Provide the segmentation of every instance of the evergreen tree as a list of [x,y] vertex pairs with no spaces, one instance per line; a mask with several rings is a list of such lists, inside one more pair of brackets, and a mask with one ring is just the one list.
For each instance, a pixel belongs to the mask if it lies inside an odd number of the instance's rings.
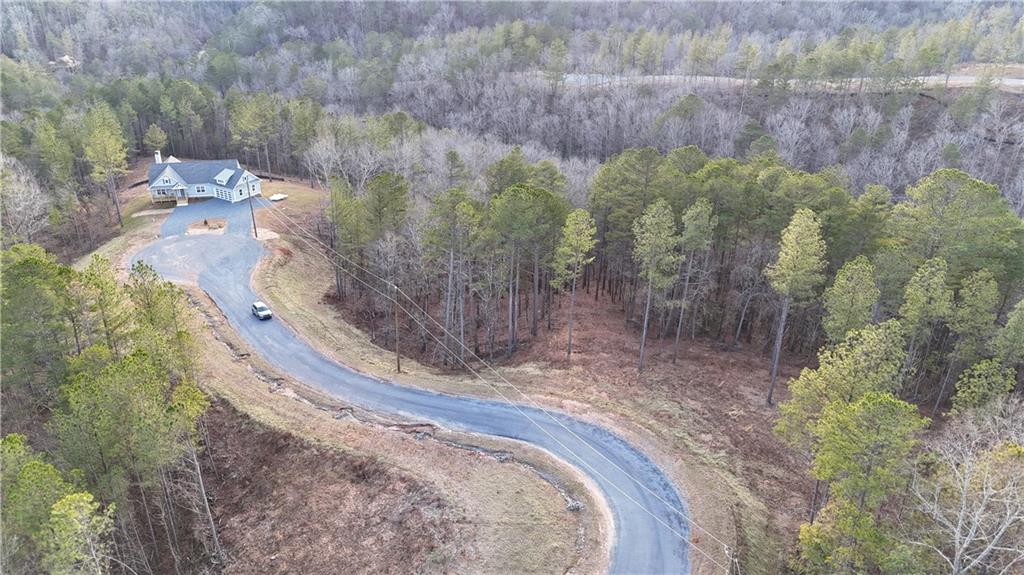
[[521,148],[516,145],[511,152],[487,168],[484,173],[488,198],[493,198],[513,186],[519,184],[527,184],[533,174],[533,169],[523,154]]
[[[439,263],[445,271],[444,310],[444,325],[448,348],[457,353],[460,360],[464,355],[466,316],[466,286],[472,282],[472,242],[481,224],[481,207],[461,188],[452,188],[435,197],[429,215],[430,223],[426,233],[426,240],[430,257]],[[450,341],[457,337],[458,341]]]
[[915,435],[928,421],[918,415],[916,407],[888,393],[870,392],[851,403],[836,403],[827,408],[819,422],[814,427],[817,443],[812,470],[816,479],[829,482],[832,498],[818,523],[801,526],[800,539],[801,559],[811,572],[856,573],[888,569],[905,552],[897,548],[894,534],[878,520],[878,510],[896,490],[904,486],[909,475],[909,456],[916,443]]
[[961,373],[956,383],[956,392],[953,398],[953,413],[959,413],[972,408],[982,407],[992,401],[1005,395],[1011,391],[1016,383],[1014,370],[1001,366],[997,360],[983,360]]
[[49,184],[54,187],[71,185],[74,178],[74,153],[67,139],[61,136],[54,124],[45,119],[39,119],[35,125],[32,144],[34,152]]
[[471,176],[469,169],[461,157],[456,150],[451,149],[446,151],[445,156],[445,172],[447,180],[447,188],[457,188],[465,186],[470,182]]
[[93,255],[82,275],[82,279],[89,303],[89,311],[95,322],[107,348],[117,356],[127,352],[129,334],[132,328],[131,321],[131,312],[126,295],[119,285],[109,260],[99,255]]
[[832,285],[825,290],[823,298],[826,315],[823,321],[824,327],[830,341],[834,343],[842,341],[849,332],[862,328],[871,322],[874,309],[880,295],[880,291],[875,284],[874,275],[874,267],[868,259],[861,255],[840,268]]
[[694,261],[699,255],[704,261],[709,257],[714,231],[718,223],[711,204],[706,198],[700,198],[682,214],[681,222],[680,244],[686,265],[685,270],[681,269],[683,278],[683,289],[679,306],[679,314],[676,327],[672,363],[676,363],[683,323],[690,301],[690,289],[693,283]]
[[949,319],[949,326],[957,336],[957,341],[952,355],[954,360],[966,364],[976,361],[985,350],[987,342],[995,333],[996,308],[999,296],[998,286],[992,274],[984,268],[967,276],[964,280]]
[[144,146],[148,151],[153,152],[166,149],[167,141],[167,135],[165,131],[156,124],[150,124],[145,133],[144,138]]
[[811,210],[799,209],[793,216],[788,227],[782,233],[778,258],[767,268],[765,272],[773,288],[781,297],[781,302],[777,325],[773,350],[770,384],[767,399],[767,404],[772,405],[780,353],[791,302],[803,303],[813,297],[815,289],[824,281],[825,254],[826,250],[825,243],[821,236],[821,228],[817,218]]
[[59,500],[72,491],[72,487],[62,477],[57,469],[45,461],[40,454],[33,452],[24,435],[10,433],[0,441],[0,461],[3,467],[3,473],[0,477],[0,508],[4,521],[2,536],[1,568],[5,572],[17,573],[28,572],[31,565],[38,564],[46,539],[46,531],[52,507]]
[[944,260],[936,258],[927,261],[915,272],[906,286],[904,300],[900,310],[903,325],[907,328],[909,336],[908,351],[904,371],[908,376],[913,372],[916,363],[921,359],[917,357],[919,346],[928,344],[931,340],[934,330],[940,322],[947,320],[952,310],[952,292],[947,286],[947,266]]
[[989,345],[990,349],[1003,364],[1012,367],[1017,366],[1024,362],[1024,300],[1020,300],[1009,314],[1006,325],[999,329]]
[[334,269],[337,294],[339,298],[345,297],[345,277],[344,270],[348,269],[352,273],[356,273],[351,263],[361,261],[362,250],[369,241],[370,235],[365,202],[356,196],[347,178],[332,178],[330,182],[330,202],[327,216],[332,225],[330,237],[333,250],[337,252],[334,256]]
[[562,238],[556,250],[554,264],[555,276],[551,283],[558,288],[570,283],[570,305],[568,317],[566,358],[571,360],[577,282],[585,267],[593,262],[594,258],[591,253],[595,245],[596,225],[586,210],[577,209],[570,212],[562,229]]
[[86,138],[84,145],[85,156],[91,167],[90,175],[95,182],[105,184],[112,203],[115,208],[119,225],[123,225],[119,199],[117,194],[116,183],[119,176],[127,172],[127,145],[116,115],[105,102],[99,102],[91,108],[85,118]]
[[955,285],[972,271],[983,268],[988,269],[998,281],[1019,279],[1024,272],[1020,262],[1024,238],[1024,221],[1015,216],[995,186],[977,180],[958,170],[952,169],[940,169],[906,190],[907,200],[896,206],[893,219],[895,240],[905,246],[908,255],[921,261],[925,259],[942,258],[948,263],[951,284]]
[[897,320],[889,320],[880,324],[870,325],[852,332],[841,342],[834,346],[822,348],[818,356],[818,368],[803,368],[799,377],[790,383],[790,399],[780,405],[780,415],[775,429],[785,441],[795,448],[811,450],[814,440],[814,426],[828,407],[836,403],[851,403],[870,392],[897,392],[901,386],[900,371],[905,354],[903,328]]
[[0,367],[4,383],[4,398],[7,402],[20,397],[15,403],[25,400],[26,412],[34,411],[27,406],[49,404],[62,374],[66,355],[71,352],[73,339],[65,322],[65,298],[68,274],[51,255],[35,244],[18,244],[2,253],[2,269],[3,281],[0,285],[0,317],[3,335],[1,346],[3,360]]
[[53,505],[48,525],[47,544],[43,563],[49,572],[55,575],[69,575],[87,573],[101,574],[108,572],[111,533],[112,535],[114,507],[110,506],[105,510],[100,510],[100,506],[89,493],[73,493],[61,499]]
[[539,312],[539,295],[541,268],[542,263],[547,263],[557,241],[558,233],[565,220],[567,209],[565,200],[548,190],[527,185],[514,185],[492,199],[490,203],[490,213],[492,225],[505,240],[509,258],[508,318],[509,338],[507,353],[511,354],[515,349],[517,340],[516,329],[517,303],[519,299],[519,273],[523,256],[528,255],[532,264],[531,335],[537,335]]
[[638,368],[638,373],[642,375],[651,306],[654,294],[663,292],[671,283],[676,273],[676,267],[681,257],[676,251],[679,245],[679,238],[676,234],[674,218],[671,208],[665,200],[661,199],[650,205],[633,226],[635,241],[633,255],[640,269],[640,275],[646,285],[646,291]]
[[405,222],[409,201],[408,197],[409,187],[405,179],[400,175],[392,173],[383,173],[372,178],[367,184],[364,202],[368,223],[368,230],[371,241],[381,238],[385,233],[397,233]]

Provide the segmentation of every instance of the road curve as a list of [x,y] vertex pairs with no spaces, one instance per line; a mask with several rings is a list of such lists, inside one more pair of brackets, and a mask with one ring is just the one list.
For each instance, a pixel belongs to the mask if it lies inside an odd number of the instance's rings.
[[[517,407],[502,402],[443,394],[401,385],[367,376],[325,357],[302,340],[285,323],[277,319],[261,323],[248,312],[252,301],[260,299],[252,290],[250,280],[254,266],[265,253],[260,243],[252,239],[248,205],[213,200],[175,208],[161,227],[161,238],[138,252],[132,259],[146,261],[167,279],[198,283],[222,310],[230,323],[259,355],[289,375],[364,408],[432,421],[448,428],[520,440],[544,449],[588,475],[601,490],[610,508],[615,526],[610,571],[617,574],[688,574],[691,569],[688,555],[689,523],[676,509],[688,514],[685,504],[666,474],[644,454],[621,437],[601,427],[552,410],[542,410],[522,404]],[[227,218],[228,226],[224,235],[184,235],[189,223],[213,218]]]

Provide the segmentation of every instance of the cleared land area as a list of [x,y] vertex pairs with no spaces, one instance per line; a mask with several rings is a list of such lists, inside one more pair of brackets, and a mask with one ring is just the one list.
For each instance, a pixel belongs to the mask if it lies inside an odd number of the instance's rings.
[[[204,351],[200,368],[202,388],[214,399],[206,423],[210,444],[203,462],[212,480],[210,491],[216,521],[230,558],[224,573],[506,573],[589,573],[602,571],[607,561],[610,519],[601,501],[591,499],[592,487],[579,482],[574,470],[543,453],[520,444],[448,432],[355,411],[333,398],[283,376],[248,351],[207,296],[195,287],[184,286],[204,322],[198,331]],[[125,278],[131,255],[159,236],[160,225],[171,210],[160,210],[126,220],[126,230],[75,262],[82,268],[94,253],[109,258]],[[131,189],[132,213],[148,204]],[[302,185],[275,182],[271,188],[293,191]],[[580,502],[579,510],[568,510],[569,501]]]
[[[344,494],[343,507],[332,507],[316,521],[308,522],[311,507],[323,499],[323,492],[342,489],[353,477],[324,467],[295,464],[286,450],[266,459],[268,469],[255,468],[238,476],[249,481],[262,481],[254,476],[271,472],[279,483],[267,486],[289,496],[267,500],[251,489],[249,504],[265,507],[267,514],[251,513],[245,504],[231,507],[245,516],[226,510],[221,523],[238,538],[236,562],[259,566],[272,555],[303,556],[307,549],[335,548],[340,559],[380,552],[380,559],[357,568],[354,563],[295,565],[289,572],[318,573],[357,572],[395,572],[552,573],[600,571],[608,551],[602,547],[607,537],[601,502],[592,500],[587,487],[576,482],[571,470],[542,453],[517,444],[446,432],[407,422],[387,420],[343,404],[333,398],[283,376],[248,350],[205,295],[190,287],[191,298],[202,312],[209,329],[201,330],[207,351],[202,364],[203,389],[248,417],[268,433],[293,436],[284,444],[317,450],[369,471],[377,483],[359,482],[359,491]],[[257,544],[246,532],[266,526],[264,521],[273,515],[275,524],[301,526],[303,536],[291,536],[279,543],[279,551]],[[399,512],[411,501],[394,499],[396,485],[414,485],[435,517],[404,516]],[[379,527],[360,543],[331,515],[353,515]],[[431,550],[422,555],[398,553],[405,547],[400,516],[423,526],[429,533],[416,533],[409,546]],[[263,451],[250,436],[237,448]],[[568,510],[566,495],[582,503],[582,510]],[[321,539],[330,541],[331,548],[314,544]],[[214,439],[214,460],[219,455]]]
[[[634,373],[639,338],[624,323],[616,306],[580,297],[576,331],[579,353],[571,366],[564,363],[564,332],[544,330],[517,355],[515,365],[501,366],[502,374],[537,402],[613,428],[653,457],[684,491],[693,519],[720,539],[736,541],[748,553],[744,573],[775,573],[784,562],[785,551],[778,542],[783,533],[793,533],[803,516],[809,484],[794,457],[771,433],[775,412],[764,407],[763,388],[767,379],[767,360],[751,352],[722,352],[703,342],[691,344],[676,366],[671,366],[666,342],[651,342],[651,368],[639,383]],[[273,252],[264,259],[254,275],[254,285],[278,313],[323,352],[349,366],[403,383],[454,393],[496,398],[493,388],[469,375],[440,371],[404,357],[401,375],[394,372],[394,354],[373,342],[357,302],[345,307],[333,299],[333,274],[326,260],[284,226],[281,219],[265,210],[256,216],[260,226],[276,229],[282,237],[266,246]],[[313,221],[310,207],[320,205],[325,193],[292,183],[289,199],[275,207],[300,222]],[[711,553],[721,553],[721,545],[701,529],[693,528],[692,544]],[[713,572],[715,567],[698,552],[690,552],[694,573]],[[403,331],[403,341],[415,342],[413,331]],[[795,375],[795,368],[788,368],[783,375]]]

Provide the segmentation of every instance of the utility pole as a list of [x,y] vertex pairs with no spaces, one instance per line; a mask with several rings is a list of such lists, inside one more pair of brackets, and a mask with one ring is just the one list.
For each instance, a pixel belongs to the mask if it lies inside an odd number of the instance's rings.
[[397,299],[398,292],[397,285],[393,283],[392,288],[393,313],[394,317],[395,343],[396,365],[396,372],[401,374],[401,360],[400,349],[398,304]]
[[258,231],[256,222],[254,214],[254,209],[252,203],[252,188],[250,183],[246,179],[246,185],[247,189],[248,199],[252,221],[254,236],[258,240]]

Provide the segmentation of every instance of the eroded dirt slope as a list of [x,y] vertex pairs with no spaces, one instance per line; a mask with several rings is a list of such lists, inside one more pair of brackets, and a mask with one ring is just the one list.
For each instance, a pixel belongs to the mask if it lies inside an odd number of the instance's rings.
[[214,402],[207,415],[210,440],[208,457],[204,457],[214,515],[231,561],[223,573],[301,573],[308,574],[445,572],[459,546],[461,528],[455,523],[442,497],[410,476],[364,456],[343,453],[264,426],[220,400]]

